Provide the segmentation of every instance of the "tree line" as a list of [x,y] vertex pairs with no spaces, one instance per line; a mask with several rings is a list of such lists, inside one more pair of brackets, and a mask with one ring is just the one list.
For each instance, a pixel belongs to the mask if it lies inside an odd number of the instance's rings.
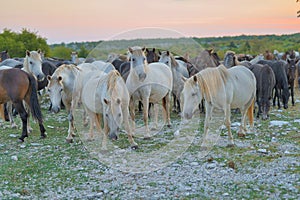
[[101,50],[104,56],[113,51],[116,53],[126,53],[126,49],[131,44],[149,47],[165,48],[178,54],[190,53],[191,56],[195,56],[203,49],[214,49],[222,59],[227,50],[231,50],[237,53],[242,53],[256,55],[260,53],[264,53],[267,49],[272,52],[275,49],[282,52],[290,50],[295,50],[300,51],[300,33],[281,35],[261,35],[257,36],[251,35],[245,35],[235,36],[199,38],[195,37],[189,39],[200,45],[186,44],[187,38],[147,39],[122,40],[107,42],[100,41],[88,42],[78,42],[54,44],[47,44],[47,39],[40,36],[35,32],[32,32],[26,29],[22,29],[22,31],[18,33],[7,29],[4,29],[0,35],[0,51],[7,50],[11,57],[24,57],[26,50],[34,50],[41,49],[47,57],[53,57],[65,59],[70,59],[70,55],[72,51],[77,51],[79,57],[87,57],[90,52],[101,53]]

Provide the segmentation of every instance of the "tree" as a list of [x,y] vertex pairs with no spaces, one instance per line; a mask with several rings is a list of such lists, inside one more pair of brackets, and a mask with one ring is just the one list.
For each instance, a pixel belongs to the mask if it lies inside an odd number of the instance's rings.
[[[298,16],[296,17],[300,18],[300,10],[297,11]],[[299,0],[295,1],[298,2],[299,2]]]
[[60,59],[70,60],[71,56],[72,49],[68,48],[64,46],[59,46],[55,47],[51,50],[50,55],[51,57],[62,58]]
[[84,46],[85,45],[81,45],[78,55],[78,57],[81,57],[86,58],[88,56],[89,52],[88,51]]
[[27,29],[23,29],[21,33],[12,32],[12,31],[8,29],[4,29],[2,33],[0,35],[0,50],[8,50],[9,53],[11,57],[24,57],[25,55],[25,51],[28,50],[36,50],[41,49],[45,54],[46,55],[48,54],[50,49],[48,45],[47,44],[46,39],[41,37],[36,34],[38,33],[31,32]]

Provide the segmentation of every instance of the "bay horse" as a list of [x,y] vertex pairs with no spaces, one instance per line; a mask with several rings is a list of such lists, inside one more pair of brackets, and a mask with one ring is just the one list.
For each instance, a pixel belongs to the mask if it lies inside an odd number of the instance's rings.
[[[42,70],[42,63],[41,54],[40,56],[41,51],[40,50],[36,51],[30,51],[26,50],[26,55],[23,62],[23,65],[19,66],[15,66],[15,68],[21,67],[22,70],[30,74],[39,82],[44,80],[45,76]],[[7,102],[7,109],[8,115],[11,125],[12,128],[17,127],[15,123],[14,122],[12,115],[12,108],[13,106],[11,101]],[[26,119],[28,119],[27,125],[27,129],[29,132],[33,129],[30,127],[29,118]],[[5,69],[9,69],[13,67],[8,66],[2,66],[1,65],[0,70]]]
[[128,89],[130,97],[130,103],[129,107],[131,117],[134,123],[135,115],[135,102],[138,100],[142,101],[144,107],[143,111],[143,115],[145,127],[146,134],[145,135],[145,139],[150,138],[150,134],[148,126],[148,113],[149,103],[153,103],[156,104],[162,101],[164,119],[168,126],[171,126],[170,121],[170,113],[169,109],[170,103],[170,94],[172,90],[172,86],[173,80],[171,69],[167,65],[163,63],[156,62],[148,64],[146,58],[145,54],[142,48],[137,46],[135,47],[130,47],[129,49],[130,71],[128,77],[126,81],[126,85]]
[[183,116],[186,120],[192,118],[194,112],[197,108],[203,97],[205,100],[205,107],[206,111],[204,127],[204,138],[206,138],[208,132],[210,120],[211,120],[214,109],[221,109],[225,115],[225,124],[228,130],[229,146],[233,146],[234,142],[230,128],[231,124],[230,119],[231,109],[238,108],[240,109],[242,115],[240,128],[238,132],[240,136],[244,136],[246,129],[246,115],[248,115],[251,128],[253,128],[253,115],[256,90],[256,80],[254,74],[247,68],[243,66],[236,66],[228,69],[223,65],[221,65],[216,68],[206,68],[188,79],[183,79],[185,80],[183,92],[184,103],[183,108]]
[[[43,125],[43,120],[41,111],[37,96],[37,85],[36,80],[34,76],[20,69],[13,68],[11,69],[0,70],[0,99],[1,109],[3,112],[3,104],[11,101],[13,105],[19,114],[22,121],[22,133],[19,139],[22,143],[27,136],[28,138],[28,133],[27,124],[29,115],[24,106],[23,101],[28,105],[32,114],[33,118],[37,120],[40,128],[41,138],[46,138],[46,131]],[[3,116],[3,114],[0,115]]]
[[90,139],[94,138],[93,137],[94,127],[95,123],[100,133],[102,133],[101,123],[100,119],[103,118],[104,130],[103,138],[102,143],[102,149],[107,151],[107,134],[112,139],[118,139],[117,132],[123,122],[132,148],[135,149],[139,147],[133,138],[132,131],[129,124],[129,101],[130,99],[127,87],[123,79],[117,70],[112,70],[107,74],[101,71],[94,71],[89,73],[87,82],[85,84],[82,89],[82,97],[81,101],[89,116],[90,122]]

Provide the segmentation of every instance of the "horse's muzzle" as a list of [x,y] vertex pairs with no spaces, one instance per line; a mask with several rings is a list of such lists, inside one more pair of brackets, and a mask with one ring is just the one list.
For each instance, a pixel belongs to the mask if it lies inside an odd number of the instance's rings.
[[52,107],[51,111],[55,113],[58,113],[60,111],[60,107]]
[[37,80],[39,81],[43,81],[45,77],[45,75],[44,74],[41,74],[37,75]]
[[110,133],[109,136],[110,139],[113,140],[118,140],[118,136],[114,133]]
[[143,82],[144,81],[146,77],[146,73],[141,73],[143,74],[139,74],[139,81]]

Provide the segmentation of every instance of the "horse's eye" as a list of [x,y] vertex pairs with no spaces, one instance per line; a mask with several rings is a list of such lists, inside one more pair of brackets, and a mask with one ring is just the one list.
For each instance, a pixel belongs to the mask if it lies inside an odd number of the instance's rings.
[[104,115],[108,118],[110,116],[107,114]]
[[192,96],[196,96],[197,94],[196,93],[192,93]]
[[134,62],[135,60],[135,58],[130,59]]
[[32,61],[29,62],[32,66],[33,62]]
[[61,92],[64,90],[61,88],[60,91]]
[[121,117],[121,113],[120,112],[118,116]]

